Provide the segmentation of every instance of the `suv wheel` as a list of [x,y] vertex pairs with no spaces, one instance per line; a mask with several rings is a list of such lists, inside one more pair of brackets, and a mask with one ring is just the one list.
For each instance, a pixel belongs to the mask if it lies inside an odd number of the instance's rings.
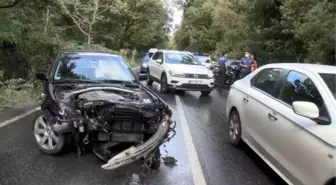
[[210,94],[211,92],[211,90],[207,91],[201,91],[201,94],[206,96]]
[[229,120],[229,140],[232,145],[236,147],[240,146],[242,142],[241,135],[241,123],[239,115],[237,111],[235,110],[234,110],[230,113]]
[[152,85],[153,84],[153,80],[151,78],[149,69],[147,69],[147,77],[146,81],[147,85]]
[[163,74],[161,78],[160,88],[161,92],[166,93],[168,92],[168,89],[167,78],[165,74]]

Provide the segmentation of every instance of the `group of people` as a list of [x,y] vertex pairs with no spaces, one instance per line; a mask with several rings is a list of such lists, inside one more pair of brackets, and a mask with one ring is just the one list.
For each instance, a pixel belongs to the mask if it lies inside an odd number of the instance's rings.
[[[255,58],[255,54],[249,50],[246,50],[245,52],[245,56],[240,59],[240,77],[242,78],[258,68],[258,66],[257,62]],[[227,71],[228,67],[227,63],[229,60],[229,59],[228,55],[223,53],[218,59],[218,64],[220,65],[221,69],[221,70],[218,81],[219,86],[223,86],[228,79]]]

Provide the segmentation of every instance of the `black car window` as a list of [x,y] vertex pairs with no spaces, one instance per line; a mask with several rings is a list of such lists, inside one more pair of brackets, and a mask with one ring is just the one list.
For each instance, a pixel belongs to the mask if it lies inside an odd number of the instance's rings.
[[261,90],[275,97],[277,97],[281,86],[278,86],[277,83],[279,79],[282,69],[278,68],[267,68],[262,70],[251,79],[251,84],[252,86]]
[[158,59],[164,60],[163,59],[163,53],[162,52],[158,52]]
[[280,94],[279,99],[288,104],[292,106],[293,101],[306,101],[314,103],[317,105],[320,111],[320,116],[323,116],[328,117],[329,115],[327,111],[325,106],[324,101],[317,88],[311,79],[307,76],[306,75],[299,72],[294,71],[290,71],[286,78],[285,83],[284,83]]
[[160,59],[159,58],[159,53],[161,52],[155,52],[155,53],[152,58],[154,60]]

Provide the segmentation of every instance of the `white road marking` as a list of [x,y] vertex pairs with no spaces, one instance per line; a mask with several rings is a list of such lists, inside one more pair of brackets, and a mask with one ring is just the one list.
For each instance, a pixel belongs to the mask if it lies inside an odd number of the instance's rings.
[[[31,110],[24,113],[20,115],[16,116],[15,117],[0,123],[0,128],[12,123],[17,121],[27,116],[28,116],[33,113],[39,110],[41,110],[41,108],[39,107],[35,107],[37,108],[34,108]],[[134,70],[140,68],[140,66],[138,66],[136,67],[131,69]]]
[[13,118],[5,121],[1,123],[0,124],[0,128],[12,123],[17,121],[37,111],[38,111],[42,109],[39,107],[37,107],[20,115],[16,116]]
[[184,138],[185,145],[189,161],[189,163],[193,177],[194,183],[196,185],[206,185],[206,183],[203,172],[201,166],[198,156],[190,131],[185,115],[182,103],[179,96],[175,94],[175,97],[177,108],[178,113],[180,117],[180,120]]

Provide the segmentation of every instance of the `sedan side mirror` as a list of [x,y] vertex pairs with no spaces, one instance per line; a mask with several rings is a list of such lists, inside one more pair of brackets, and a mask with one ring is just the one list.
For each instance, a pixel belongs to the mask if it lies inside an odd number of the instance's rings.
[[319,116],[319,110],[316,104],[312,103],[313,102],[301,101],[294,101],[292,104],[294,112],[299,115],[302,116],[312,119],[318,118]]
[[41,81],[47,80],[46,74],[44,73],[38,72],[40,73],[36,73],[36,79],[39,80],[43,80]]
[[156,59],[155,61],[160,64],[164,63],[163,62],[162,59]]

